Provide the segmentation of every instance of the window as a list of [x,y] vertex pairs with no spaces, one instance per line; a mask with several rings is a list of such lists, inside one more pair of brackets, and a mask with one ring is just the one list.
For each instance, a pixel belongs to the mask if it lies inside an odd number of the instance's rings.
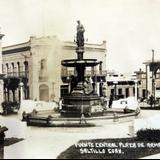
[[18,75],[20,75],[20,62],[17,62],[17,67]]
[[114,89],[111,89],[111,90],[110,94],[113,95],[114,95]]
[[65,95],[69,94],[69,85],[61,85],[61,97],[65,96]]
[[126,97],[129,97],[129,88],[126,88]]
[[142,97],[145,98],[146,96],[146,90],[144,88],[142,91]]
[[119,88],[118,91],[118,95],[122,95],[122,88]]

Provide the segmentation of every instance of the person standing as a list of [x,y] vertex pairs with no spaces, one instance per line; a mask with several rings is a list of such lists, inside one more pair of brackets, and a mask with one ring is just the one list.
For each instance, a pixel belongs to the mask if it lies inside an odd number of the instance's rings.
[[150,101],[150,106],[153,107],[154,101],[154,96],[152,94],[149,99]]

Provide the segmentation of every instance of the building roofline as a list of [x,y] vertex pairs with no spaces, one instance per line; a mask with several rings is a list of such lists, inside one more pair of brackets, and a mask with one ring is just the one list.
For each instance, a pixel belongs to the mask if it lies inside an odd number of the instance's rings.
[[[48,36],[44,37],[30,37],[30,40],[26,42],[20,43],[15,44],[2,47],[2,53],[3,55],[8,54],[16,53],[18,50],[18,52],[22,51],[26,51],[30,49],[31,47],[31,43],[32,39],[37,39],[41,38],[39,39],[50,37]],[[95,50],[106,51],[106,41],[104,41],[100,44],[92,43],[85,43],[85,48],[88,50],[93,49],[91,50]],[[71,41],[61,41],[62,43],[62,47],[66,48],[67,49],[72,49],[76,47],[76,43]]]
[[2,47],[2,51],[11,50],[16,48],[29,47],[30,45],[30,41],[26,41],[28,42],[19,43],[15,44]]

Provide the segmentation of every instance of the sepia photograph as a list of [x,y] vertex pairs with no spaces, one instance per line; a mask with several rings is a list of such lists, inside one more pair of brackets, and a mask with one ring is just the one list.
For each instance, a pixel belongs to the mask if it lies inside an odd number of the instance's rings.
[[0,0],[0,159],[160,159],[160,43],[160,0]]

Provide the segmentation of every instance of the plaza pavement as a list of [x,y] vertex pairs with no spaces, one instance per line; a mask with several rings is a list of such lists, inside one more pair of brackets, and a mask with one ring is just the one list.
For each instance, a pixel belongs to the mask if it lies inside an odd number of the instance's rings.
[[[7,159],[32,159],[52,159],[57,158],[58,155],[72,145],[83,139],[90,139],[111,138],[125,138],[129,137],[129,128],[132,124],[132,122],[119,123],[115,122],[117,123],[107,124],[102,124],[102,126],[93,127],[87,128],[54,128],[32,127],[26,127],[25,131],[26,135],[25,140],[11,146],[7,147],[4,148],[4,158]],[[155,114],[160,114],[160,112],[158,111],[141,111],[144,113],[141,113],[140,118],[147,117],[151,116]],[[16,115],[11,117],[6,118],[8,119],[17,119]]]

